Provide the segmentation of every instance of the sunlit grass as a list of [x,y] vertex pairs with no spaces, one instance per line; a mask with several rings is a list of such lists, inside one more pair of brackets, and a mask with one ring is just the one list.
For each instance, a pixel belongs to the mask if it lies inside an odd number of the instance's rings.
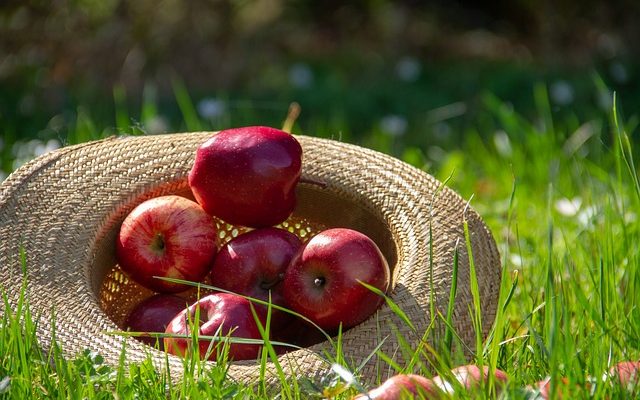
[[[531,98],[540,114],[530,119],[493,94],[484,94],[477,123],[467,128],[458,147],[441,154],[438,161],[427,160],[428,149],[398,143],[382,129],[368,133],[362,142],[425,169],[469,200],[491,228],[501,253],[504,269],[497,315],[488,338],[476,335],[470,360],[461,354],[457,332],[452,329],[452,307],[432,312],[432,325],[424,332],[417,332],[411,321],[389,298],[387,303],[415,337],[396,337],[404,363],[378,350],[370,356],[380,359],[379,382],[394,373],[446,374],[450,368],[468,362],[506,371],[510,377],[505,396],[524,399],[523,388],[549,375],[553,386],[565,392],[565,398],[634,398],[634,394],[600,379],[617,361],[640,359],[640,247],[640,189],[634,145],[635,124],[623,118],[617,103],[609,113],[596,114],[584,121],[573,118],[556,119],[549,104],[546,85],[534,86]],[[214,368],[205,368],[197,355],[185,358],[183,378],[176,384],[167,370],[155,370],[150,360],[129,367],[106,365],[99,353],[86,352],[66,360],[55,343],[46,354],[38,345],[34,320],[25,297],[21,295],[17,305],[0,317],[0,397],[15,398],[260,398],[308,398],[328,396],[343,400],[369,388],[358,381],[358,365],[348,365],[340,336],[333,338],[332,354],[322,354],[327,360],[326,377],[319,386],[304,379],[288,379],[278,367],[282,388],[273,394],[260,382],[247,386],[231,381],[226,374],[228,361],[224,356]],[[147,123],[160,116],[153,95],[145,95],[139,114],[128,109],[124,88],[114,89],[114,130],[104,129],[91,117],[91,110],[79,109],[74,124],[59,145],[74,144],[114,134],[149,134]],[[183,84],[177,79],[172,86],[187,129],[213,129],[235,121],[251,121],[217,113],[215,123],[202,117]],[[459,398],[495,398],[495,382],[489,381],[472,394],[459,394]],[[482,313],[475,288],[468,309],[476,328],[481,326]],[[291,130],[299,133],[323,131],[328,136],[348,141],[351,137],[298,123]],[[270,344],[257,361],[262,366],[277,359]],[[287,104],[277,111],[281,122],[287,118]],[[5,310],[9,310],[7,294],[0,288]],[[47,147],[47,141],[23,145]],[[325,126],[340,126],[340,122],[330,121]],[[132,116],[139,119],[141,124],[132,124]],[[24,151],[25,159],[37,154]],[[559,384],[564,377],[570,384]],[[451,299],[457,286],[452,285]]]

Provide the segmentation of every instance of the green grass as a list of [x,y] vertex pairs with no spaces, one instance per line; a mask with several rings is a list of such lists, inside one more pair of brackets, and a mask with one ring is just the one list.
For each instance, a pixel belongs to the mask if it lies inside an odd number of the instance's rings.
[[[601,377],[616,361],[640,359],[640,220],[640,189],[633,135],[637,133],[637,116],[624,118],[616,101],[611,111],[593,112],[586,117],[552,111],[545,83],[533,85],[530,92],[537,113],[526,116],[491,92],[482,95],[470,123],[465,125],[459,145],[435,149],[425,140],[419,142],[413,136],[399,140],[374,127],[357,138],[346,135],[341,138],[392,154],[427,171],[457,191],[482,215],[494,234],[503,260],[503,278],[497,316],[488,339],[477,335],[473,362],[506,371],[511,377],[505,393],[508,398],[526,398],[520,389],[550,375],[553,385],[568,392],[564,398],[635,398],[640,389],[630,394],[618,386],[600,382],[584,390],[588,377]],[[72,359],[63,358],[57,345],[45,353],[38,345],[28,300],[22,296],[16,308],[0,317],[0,397],[11,398],[226,398],[272,398],[260,383],[246,387],[226,379],[227,360],[206,371],[196,359],[185,360],[186,378],[173,384],[166,371],[156,371],[148,361],[129,367],[105,365],[99,353],[85,352]],[[455,351],[456,332],[448,328],[440,337],[435,323],[451,326],[451,308],[434,317],[434,329],[414,333],[424,339],[414,346],[405,338],[398,338],[407,364],[399,365],[389,355],[377,354],[387,364],[380,368],[380,381],[386,379],[388,371],[422,373],[431,377],[433,369],[443,374],[463,361]],[[144,134],[146,124],[160,116],[153,94],[144,95],[139,113],[129,107],[125,90],[117,87],[113,94],[114,114],[110,123],[94,119],[88,109],[78,108],[76,121],[70,125],[63,144],[79,143],[115,133]],[[335,341],[335,354],[328,356],[327,377],[319,387],[303,379],[284,383],[279,398],[349,398],[357,392],[358,382],[347,385],[343,379],[358,368],[345,362],[339,336]],[[259,123],[259,113],[234,115],[239,109],[229,110],[214,123],[199,117],[190,94],[179,80],[173,82],[177,107],[182,113],[184,122],[175,128],[210,129],[241,121]],[[340,117],[336,121],[300,122],[293,127],[293,132],[320,134],[339,138]],[[487,382],[475,394],[459,394],[458,398],[494,398],[494,382]],[[474,300],[469,309],[476,327],[482,322],[476,290],[472,290]],[[273,111],[272,121],[285,121],[288,103]],[[263,364],[273,356],[269,350],[258,360]],[[411,326],[411,322],[397,306],[394,310]],[[434,337],[442,338],[434,346],[427,344]],[[567,387],[559,384],[561,377],[569,380]],[[251,112],[251,102],[239,110]],[[341,366],[330,369],[331,361]],[[303,107],[302,114],[314,111]]]

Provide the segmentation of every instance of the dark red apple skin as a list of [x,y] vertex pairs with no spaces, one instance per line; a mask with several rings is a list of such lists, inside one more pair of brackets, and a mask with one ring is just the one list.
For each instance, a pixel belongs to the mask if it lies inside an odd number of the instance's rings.
[[210,275],[212,285],[232,292],[268,301],[270,291],[273,304],[284,305],[284,300],[280,288],[287,267],[302,245],[300,239],[294,234],[282,229],[270,227],[253,230],[238,236],[226,243],[220,250],[214,262]]
[[[257,339],[262,338],[251,310],[251,303],[246,299],[237,295],[222,293],[216,293],[204,297],[176,316],[168,325],[165,332],[175,334],[190,335],[189,320],[195,321],[196,307],[200,309],[199,335],[214,336],[219,329],[221,338],[228,336],[240,338]],[[229,348],[229,359],[236,360],[256,359],[262,345],[230,343]],[[186,355],[192,339],[164,337],[164,345],[167,352],[175,355],[182,356]],[[200,339],[198,343],[200,357],[204,359],[212,340]],[[213,349],[207,360],[216,361],[217,355],[216,346],[221,345],[214,342]],[[264,315],[256,308],[257,314],[264,326]]]
[[122,269],[138,283],[156,292],[173,293],[185,290],[188,286],[158,279],[153,276],[167,277],[199,282],[208,274],[217,250],[217,230],[210,216],[195,202],[179,196],[169,195],[150,199],[137,206],[123,221],[116,242],[116,258]]
[[373,389],[366,394],[357,395],[353,400],[389,400],[420,399],[441,399],[442,395],[436,385],[429,379],[420,375],[414,374],[397,374],[388,379],[379,386]]
[[[290,317],[285,322],[278,324],[272,324],[271,328],[272,336],[272,340],[300,347],[308,347],[326,341],[327,337],[318,329],[303,319],[295,317]],[[276,351],[280,354],[295,350],[295,347],[280,345],[276,347]],[[331,336],[335,336],[338,332],[326,332]]]
[[[268,301],[270,294],[272,304],[284,306],[284,300],[281,288],[286,270],[292,259],[301,248],[302,243],[296,235],[283,229],[269,227],[256,229],[240,235],[231,240],[221,248],[217,255],[210,273],[210,281],[213,286],[246,296]],[[284,324],[292,316],[282,311],[272,309],[272,326]]]
[[344,329],[352,327],[362,322],[375,312],[384,299],[361,284],[361,281],[386,292],[390,279],[390,271],[386,260],[376,244],[367,236],[357,231],[345,228],[333,228],[321,232],[309,240],[295,257],[286,272],[282,290],[288,307],[307,317],[326,330],[336,330],[341,324]]
[[287,219],[294,210],[296,202],[295,189],[301,175],[302,157],[302,147],[292,135],[278,129],[261,126],[251,126],[220,131],[197,148],[193,166],[189,174],[188,181],[195,198],[207,212],[231,224],[257,228],[276,225]]
[[[140,302],[131,310],[124,323],[124,328],[129,331],[134,332],[159,333],[164,333],[168,324],[181,312],[187,308],[188,304],[185,299],[175,295],[167,294],[156,294]],[[150,346],[154,346],[157,344],[161,351],[164,347],[162,338],[159,339],[151,336],[137,336],[135,338]]]

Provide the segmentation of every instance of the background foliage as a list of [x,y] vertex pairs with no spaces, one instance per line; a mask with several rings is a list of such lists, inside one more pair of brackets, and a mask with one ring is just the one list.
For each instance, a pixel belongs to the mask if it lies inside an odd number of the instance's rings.
[[[497,1],[365,1],[201,0],[169,0],[155,1],[97,0],[7,1],[0,4],[0,89],[1,175],[5,175],[35,154],[68,143],[70,133],[87,139],[119,133],[155,133],[194,129],[220,129],[232,125],[251,124],[280,125],[291,102],[301,103],[302,111],[297,130],[306,134],[337,137],[402,156],[408,152],[415,162],[439,162],[443,153],[457,146],[469,129],[492,135],[493,126],[484,115],[488,94],[506,102],[527,118],[536,116],[535,84],[544,83],[551,99],[552,114],[584,121],[609,110],[614,89],[625,108],[634,111],[640,101],[640,81],[637,64],[640,5],[633,1]],[[188,122],[187,101],[193,104],[192,116],[205,121],[204,126]]]

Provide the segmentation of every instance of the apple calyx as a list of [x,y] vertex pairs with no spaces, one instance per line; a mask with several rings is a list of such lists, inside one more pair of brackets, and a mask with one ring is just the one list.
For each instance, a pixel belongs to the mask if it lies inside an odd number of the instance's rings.
[[332,228],[323,231],[312,237],[301,249],[286,270],[282,288],[285,302],[290,309],[306,316],[322,329],[327,331],[337,329],[342,325],[343,329],[348,329],[362,322],[374,313],[383,302],[383,298],[361,284],[365,283],[385,293],[389,285],[390,271],[386,259],[374,241],[363,233],[348,228]]
[[139,204],[126,216],[121,225],[116,240],[116,260],[124,272],[136,282],[155,292],[164,293],[184,291],[188,286],[158,279],[155,277],[168,277],[191,281],[199,281],[207,275],[218,249],[218,232],[210,217],[199,204],[187,198],[175,195],[167,195],[149,199]]
[[158,232],[151,243],[151,247],[158,252],[161,253],[164,251],[165,247],[165,239],[163,234],[159,232]]

